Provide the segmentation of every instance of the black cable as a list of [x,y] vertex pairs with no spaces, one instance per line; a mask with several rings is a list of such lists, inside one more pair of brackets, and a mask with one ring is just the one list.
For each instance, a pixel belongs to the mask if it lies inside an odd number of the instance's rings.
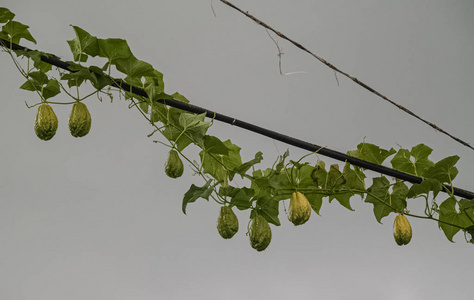
[[[293,146],[313,152],[344,162],[348,162],[356,166],[416,184],[422,183],[423,178],[399,171],[380,165],[356,158],[340,152],[323,147],[307,142],[243,121],[215,112],[187,103],[172,99],[162,99],[157,102],[176,108],[193,113],[200,114],[205,113],[207,117],[260,134]],[[144,89],[132,86],[120,79],[111,78],[113,82],[112,86],[128,91],[140,96],[148,97]],[[41,56],[41,60],[57,67],[72,72],[76,71],[69,69],[69,63],[62,61],[54,55],[49,57],[45,56]],[[454,195],[468,199],[474,199],[474,193],[469,191],[454,187],[453,190]],[[5,47],[14,50],[34,51],[27,48],[10,42],[6,40],[0,39],[0,43]],[[450,186],[445,185],[443,191],[452,190]]]

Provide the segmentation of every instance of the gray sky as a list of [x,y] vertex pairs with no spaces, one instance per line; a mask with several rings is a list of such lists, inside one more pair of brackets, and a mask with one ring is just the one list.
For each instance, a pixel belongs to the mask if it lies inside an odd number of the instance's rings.
[[[461,233],[450,243],[434,222],[410,218],[414,236],[409,246],[397,247],[392,236],[393,213],[378,224],[372,212],[372,206],[353,197],[354,213],[335,203],[324,203],[319,217],[314,213],[306,225],[295,227],[287,221],[282,206],[280,212],[281,227],[272,226],[274,236],[268,249],[260,253],[251,248],[245,234],[249,211],[237,212],[241,229],[232,240],[223,240],[215,229],[219,205],[201,199],[188,206],[188,215],[181,213],[181,199],[191,184],[204,184],[186,168],[184,176],[176,181],[165,176],[163,169],[168,150],[146,136],[153,130],[135,109],[130,111],[123,100],[97,102],[96,97],[86,101],[93,118],[90,135],[78,140],[70,136],[66,125],[71,106],[54,106],[59,119],[59,131],[49,143],[36,138],[33,127],[36,110],[25,107],[38,101],[35,94],[17,89],[24,82],[5,52],[0,56],[2,97],[0,163],[0,298],[17,300],[92,299],[305,299],[466,299],[472,296],[473,245],[466,244]],[[72,60],[66,41],[75,37],[69,24],[76,25],[101,38],[126,38],[134,54],[165,74],[166,93],[178,91],[196,104],[252,123],[343,152],[351,150],[364,139],[385,148],[409,148],[422,142],[435,149],[431,158],[436,161],[447,156],[459,155],[457,187],[473,190],[474,152],[409,116],[339,75],[339,87],[331,70],[283,40],[283,72],[303,71],[308,73],[285,76],[279,75],[277,49],[263,28],[218,1],[96,1],[27,1],[1,0],[0,4],[15,12],[17,20],[29,25],[38,45],[22,44]],[[235,3],[331,62],[444,129],[474,144],[472,125],[474,84],[474,1],[276,1],[233,1]],[[263,167],[270,167],[277,155],[290,147],[216,121],[209,133],[239,144],[244,161],[252,158],[258,150],[264,153]],[[408,209],[422,215],[423,202],[411,199]],[[299,158],[305,151],[289,148],[293,158]],[[321,157],[327,164],[335,161]]]

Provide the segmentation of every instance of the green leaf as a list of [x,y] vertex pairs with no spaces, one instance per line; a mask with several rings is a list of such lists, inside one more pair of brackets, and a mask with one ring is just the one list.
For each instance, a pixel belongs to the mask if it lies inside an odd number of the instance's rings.
[[325,195],[319,194],[314,194],[306,193],[305,196],[308,200],[311,205],[312,208],[319,216],[320,212],[319,214],[322,204],[322,200],[324,196]]
[[474,244],[474,225],[471,225],[473,226],[469,226],[467,229],[466,227],[466,231],[470,234],[471,238],[469,241],[470,243]]
[[392,148],[388,150],[383,149],[378,146],[372,144],[366,143],[361,143],[357,146],[357,150],[349,151],[347,153],[348,155],[364,160],[381,165],[385,159],[395,153],[396,151]]
[[68,81],[68,85],[70,88],[74,86],[80,86],[85,80],[94,81],[97,79],[89,69],[84,67],[79,67],[81,68],[76,68],[75,72],[65,73],[61,75],[61,80],[66,80]]
[[411,186],[407,195],[408,198],[415,198],[419,196],[424,194],[428,195],[428,194],[431,190],[433,193],[433,198],[435,198],[442,189],[442,184],[438,180],[432,179],[425,179],[419,184],[414,184]]
[[460,212],[455,208],[458,204],[457,200],[453,197],[450,197],[442,203],[439,207],[439,218],[440,222],[438,222],[439,227],[442,229],[449,241],[453,242],[453,238],[455,234],[461,230],[461,229],[455,226],[449,225],[444,223],[444,222],[459,226],[466,228],[472,224],[471,222],[464,212]]
[[132,78],[140,78],[144,76],[153,76],[154,70],[151,64],[145,62],[138,59],[132,55],[128,56],[130,57],[124,58],[119,58],[114,61],[114,65],[116,66],[117,70],[127,75]]
[[255,191],[250,188],[244,187],[240,189],[239,188],[237,193],[233,196],[231,200],[231,204],[235,206],[240,210],[244,210],[250,208],[251,206],[251,199],[254,195]]
[[[176,143],[176,147],[181,151],[187,146],[193,142],[201,143],[210,125],[210,123],[204,121],[205,117],[205,113],[198,115],[190,113],[180,113],[176,124],[175,118],[169,118],[170,125],[165,126],[165,130],[163,132],[164,136],[168,138],[170,141],[174,141]],[[168,112],[171,113],[176,112],[175,110],[169,108]]]
[[399,212],[406,208],[407,204],[406,200],[406,196],[408,192],[408,188],[402,181],[398,181],[393,185],[391,194],[389,190],[390,188],[390,182],[384,177],[373,178],[373,183],[371,187],[369,187],[367,195],[365,202],[374,204],[374,214],[378,222],[381,223],[382,218],[386,217],[392,212]]
[[279,202],[271,198],[258,198],[256,204],[257,202],[257,208],[258,214],[262,215],[268,222],[273,224],[277,226],[281,225],[278,217],[279,213]]
[[50,79],[45,87],[43,87],[43,98],[46,99],[51,98],[55,96],[60,93],[60,87],[58,81],[54,79]]
[[238,167],[233,170],[233,172],[234,172],[242,176],[243,177],[248,170],[256,164],[260,163],[263,159],[263,153],[259,151],[259,152],[256,153],[254,159],[251,160],[244,163]]
[[332,202],[332,200],[336,199],[342,206],[352,211],[354,211],[355,210],[351,207],[350,202],[351,197],[355,194],[349,192],[348,193],[331,195],[329,198],[329,202]]
[[266,197],[271,198],[272,196],[272,183],[276,181],[277,180],[274,180],[270,181],[269,177],[265,175],[262,171],[263,170],[255,170],[252,174],[252,175],[254,179],[251,183],[251,187],[255,192],[255,198],[264,198]]
[[423,144],[420,144],[412,148],[411,153],[412,157],[414,158],[415,174],[415,175],[420,176],[424,176],[425,170],[434,165],[432,161],[428,159],[429,154],[430,155],[433,150],[429,147]]
[[311,172],[308,177],[312,179],[315,184],[323,189],[333,189],[342,185],[346,183],[346,179],[340,171],[338,165],[331,165],[328,172],[325,169],[325,162],[319,161],[315,167],[311,169]]
[[41,93],[44,99],[47,99],[55,96],[60,93],[60,89],[59,84],[56,79],[49,79],[46,74],[37,71],[29,73],[29,80],[24,83],[20,88],[25,90],[32,91],[37,91]]
[[36,44],[36,41],[32,36],[28,30],[29,26],[22,24],[22,23],[10,20],[9,22],[4,25],[3,24],[2,31],[7,34],[8,34],[10,42],[17,44],[19,44],[20,40],[23,38]]
[[108,39],[98,39],[99,52],[99,56],[107,58],[110,62],[114,62],[114,60],[122,58],[127,58],[133,55],[126,41],[122,39],[112,38]]
[[19,58],[21,56],[26,57],[32,59],[34,63],[34,67],[40,71],[40,72],[45,73],[51,70],[52,69],[52,65],[48,63],[42,61],[41,58],[42,56],[49,57],[55,56],[54,55],[42,52],[35,50],[14,50],[14,51]]
[[460,210],[468,210],[472,212],[474,212],[474,199],[469,200],[467,199],[461,199],[460,201],[459,199]]
[[37,84],[41,86],[47,84],[49,80],[48,76],[44,73],[37,71],[36,71],[28,74],[31,79]]
[[97,37],[91,35],[87,32],[79,27],[71,25],[75,31],[76,37],[75,39],[67,41],[70,47],[72,54],[73,52],[74,61],[86,62],[89,55],[94,57],[100,54],[98,41]]
[[170,96],[172,96],[174,100],[180,101],[185,103],[189,103],[189,100],[184,96],[177,92],[175,92],[175,93]]
[[420,144],[414,147],[413,147],[411,151],[404,149],[400,149],[391,161],[393,168],[397,170],[418,176],[423,176],[426,169],[434,165],[434,163],[427,158],[433,150],[424,144]]
[[13,13],[8,9],[4,7],[0,7],[0,23],[6,23],[14,18],[15,14]]
[[218,138],[214,136],[205,135],[203,139],[204,148],[202,149],[209,153],[226,155],[228,154],[230,149]]
[[[165,93],[164,92],[164,87],[163,74],[160,72],[156,70],[153,70],[153,75],[149,76],[145,76],[145,82],[144,86],[153,85],[155,89],[157,94]],[[159,100],[161,98],[159,98],[155,100]]]
[[94,74],[92,74],[93,79],[91,82],[95,89],[100,90],[106,86],[111,85],[112,81],[109,76],[107,76],[101,68],[94,66],[92,66],[88,69]]
[[457,168],[454,166],[457,162],[459,160],[459,156],[455,155],[456,156],[451,156],[443,159],[431,167],[426,170],[424,177],[434,179],[439,181],[442,183],[446,183],[450,184],[455,177],[457,176],[458,172]]
[[[362,192],[354,192],[362,196],[365,194],[361,191],[365,191],[365,179],[366,177],[359,167],[355,166],[353,166],[349,163],[346,163],[344,167],[343,174],[344,177],[346,181],[344,185],[346,187],[350,189],[359,190]],[[353,167],[354,169],[351,168]]]
[[227,180],[228,172],[229,171],[242,164],[240,153],[241,148],[232,143],[229,139],[223,143],[229,150],[228,154],[226,155],[208,153],[207,151],[203,150],[199,153],[201,160],[204,173],[210,174],[212,176],[219,182],[224,182]]
[[183,200],[182,207],[183,213],[186,214],[186,208],[188,204],[196,201],[197,199],[202,198],[208,200],[209,197],[212,193],[214,186],[211,186],[211,180],[208,180],[205,185],[201,187],[198,187],[195,185],[193,183],[189,190],[185,193]]
[[222,197],[234,197],[241,189],[229,185],[223,186],[222,184],[219,188],[218,195]]
[[275,167],[275,172],[278,173],[283,169],[285,164],[285,160],[289,155],[290,154],[288,148],[283,155],[279,156],[278,161],[278,162]]

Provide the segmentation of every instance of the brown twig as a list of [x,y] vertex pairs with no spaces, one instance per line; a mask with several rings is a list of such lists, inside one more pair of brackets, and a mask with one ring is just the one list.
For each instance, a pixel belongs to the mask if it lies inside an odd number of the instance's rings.
[[357,84],[371,92],[376,95],[410,115],[414,117],[427,124],[436,130],[448,136],[457,142],[473,150],[474,148],[468,143],[450,134],[433,123],[422,118],[403,106],[391,100],[387,97],[382,94],[366,84],[355,77],[341,70],[321,57],[310,51],[299,43],[291,39],[285,35],[266,24],[247,12],[242,10],[231,3],[225,0],[220,0],[221,2],[238,11],[246,16],[251,19],[259,25],[273,32],[281,38],[288,41],[298,48],[309,54],[336,72],[341,74],[355,82]]

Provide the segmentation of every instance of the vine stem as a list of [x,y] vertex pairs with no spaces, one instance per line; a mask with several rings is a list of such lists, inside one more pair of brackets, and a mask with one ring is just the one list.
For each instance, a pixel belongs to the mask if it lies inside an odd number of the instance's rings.
[[454,224],[440,220],[431,216],[423,216],[402,212],[389,204],[388,204],[377,196],[367,191],[357,190],[360,192],[367,193],[365,194],[369,195],[394,211],[399,213],[405,215],[412,217],[423,219],[428,219],[432,220],[448,225],[459,228],[459,229],[466,230],[464,227]]
[[395,102],[357,78],[343,71],[319,56],[309,50],[301,44],[297,42],[278,31],[274,29],[262,21],[258,19],[249,13],[242,10],[233,4],[225,0],[220,0],[221,2],[243,14],[264,28],[273,32],[282,39],[286,40],[291,43],[298,48],[309,54],[328,67],[338,73],[348,78],[357,84],[365,89],[381,98],[386,101],[395,106],[406,113],[430,126],[436,130],[448,136],[452,139],[461,144],[473,150],[474,150],[473,146],[461,139],[447,132],[433,123],[419,116],[410,110],[403,106]]

